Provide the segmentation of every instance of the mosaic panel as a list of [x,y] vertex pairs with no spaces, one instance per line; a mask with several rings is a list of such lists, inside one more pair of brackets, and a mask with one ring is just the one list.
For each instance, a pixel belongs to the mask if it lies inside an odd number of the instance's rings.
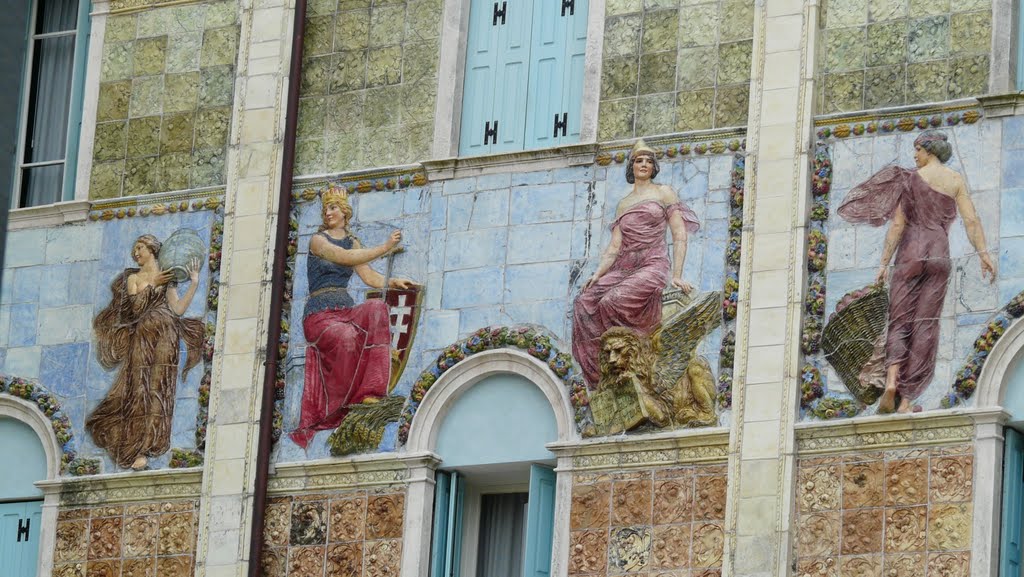
[[656,2],[611,2],[607,9],[602,70],[602,89],[598,127],[598,139],[608,140],[711,128],[741,126],[746,123],[752,45],[754,2],[750,0],[668,0]]
[[973,459],[971,445],[918,450],[898,450],[870,454],[856,453],[820,458],[805,458],[798,461],[797,516],[794,538],[799,575],[824,569],[824,574],[884,575],[967,575],[971,554]]
[[114,15],[108,19],[101,68],[96,131],[90,183],[90,199],[103,199],[222,185],[226,180],[225,163],[239,36],[236,2],[223,2],[160,7],[137,13]]
[[948,100],[985,94],[988,88],[988,56],[991,34],[991,0],[973,0],[969,2],[917,0],[844,0],[825,3],[823,10],[823,47],[820,66],[823,74],[818,102],[819,113],[825,114]]
[[186,500],[182,501],[166,501],[84,508],[63,508],[58,514],[54,552],[54,575],[118,575],[136,577],[190,577],[194,575],[196,543],[199,519],[198,501]]
[[312,9],[307,17],[297,139],[296,174],[321,174],[373,167],[408,164],[429,158],[433,134],[433,117],[436,98],[442,0],[407,0],[396,3],[391,1],[341,2]]
[[577,475],[574,480],[570,513],[570,552],[568,572],[570,576],[636,574],[674,575],[678,574],[709,575],[718,574],[722,564],[726,496],[726,467],[722,465],[703,465],[638,471]]

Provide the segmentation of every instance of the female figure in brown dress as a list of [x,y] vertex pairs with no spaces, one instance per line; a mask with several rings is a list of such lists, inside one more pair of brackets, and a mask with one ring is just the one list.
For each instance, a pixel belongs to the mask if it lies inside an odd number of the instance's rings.
[[[884,244],[876,282],[883,285],[889,275],[889,302],[888,323],[884,347],[884,391],[879,400],[879,413],[892,412],[896,407],[896,396],[900,397],[898,411],[902,413],[913,411],[913,402],[933,378],[939,335],[939,322],[951,267],[948,236],[950,226],[959,211],[969,239],[979,256],[982,276],[995,280],[996,266],[988,254],[983,229],[961,175],[943,164],[952,156],[952,149],[944,133],[928,129],[914,141],[916,171],[890,165],[850,191],[837,213],[847,221],[878,226],[891,220]],[[895,252],[896,259],[890,275],[888,266]]]
[[146,467],[149,458],[161,455],[169,449],[178,371],[180,343],[184,339],[187,354],[183,375],[200,361],[204,332],[202,320],[182,318],[196,292],[201,261],[194,259],[187,268],[190,284],[181,297],[172,283],[173,272],[160,270],[157,259],[161,245],[154,235],[139,236],[133,247],[132,256],[139,267],[126,269],[111,285],[112,302],[96,317],[93,324],[97,339],[98,361],[107,369],[119,368],[116,378],[105,398],[86,420],[86,427],[97,445],[105,449],[120,466],[138,470]]

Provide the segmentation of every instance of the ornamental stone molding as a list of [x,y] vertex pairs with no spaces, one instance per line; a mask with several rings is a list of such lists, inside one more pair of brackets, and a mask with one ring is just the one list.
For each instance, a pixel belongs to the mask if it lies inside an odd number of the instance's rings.
[[417,468],[436,468],[440,460],[434,453],[423,452],[414,454],[385,453],[361,455],[341,461],[333,460],[323,460],[282,464],[277,466],[270,480],[268,491],[273,495],[344,490],[348,489],[389,486],[405,486],[410,479],[410,471]]
[[100,475],[45,481],[36,484],[48,495],[59,495],[61,507],[73,507],[158,500],[199,498],[202,469],[197,467],[188,469],[170,469]]
[[725,427],[705,429],[683,429],[648,435],[640,435],[591,441],[547,444],[547,448],[561,459],[571,460],[569,471],[599,471],[646,467],[653,467],[715,462],[725,462],[728,457],[729,429]]

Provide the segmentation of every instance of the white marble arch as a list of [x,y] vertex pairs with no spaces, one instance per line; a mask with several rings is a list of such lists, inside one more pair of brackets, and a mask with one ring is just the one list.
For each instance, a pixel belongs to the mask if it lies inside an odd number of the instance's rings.
[[[477,383],[490,376],[504,373],[522,376],[540,388],[550,404],[558,429],[558,443],[580,440],[566,386],[544,363],[520,350],[504,348],[474,354],[445,372],[431,387],[420,404],[411,424],[406,449],[410,456],[433,455],[441,426],[450,408],[457,399]],[[430,542],[434,478],[432,464],[419,467],[411,467],[406,502],[401,577],[420,577],[429,571]],[[557,474],[552,557],[552,577],[561,577],[567,575],[571,474]],[[566,470],[570,464],[559,457],[556,472]],[[433,463],[441,461],[434,455]]]
[[[60,476],[62,448],[53,431],[49,420],[34,403],[7,394],[0,394],[0,417],[8,417],[28,425],[40,440],[45,454],[47,467],[46,481],[55,480]],[[38,562],[38,575],[48,575],[52,573],[59,499],[59,493],[45,490],[42,511],[42,526],[40,536]]]

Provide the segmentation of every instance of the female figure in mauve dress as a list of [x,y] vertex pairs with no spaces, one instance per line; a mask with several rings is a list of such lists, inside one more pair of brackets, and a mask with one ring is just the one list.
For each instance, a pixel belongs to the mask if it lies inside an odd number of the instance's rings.
[[201,360],[204,326],[200,319],[182,318],[194,296],[198,283],[199,259],[193,260],[187,268],[190,284],[181,297],[172,283],[173,272],[160,270],[157,259],[162,243],[149,234],[138,237],[131,253],[139,268],[128,268],[111,284],[112,302],[96,316],[93,325],[97,340],[98,360],[105,369],[119,368],[116,378],[105,398],[87,419],[85,425],[97,446],[104,448],[120,466],[137,470],[147,467],[148,458],[164,454],[169,448],[178,374],[180,342],[184,341],[187,353],[183,376]]
[[383,299],[373,299],[356,306],[346,287],[354,272],[369,287],[412,288],[413,283],[405,279],[387,279],[369,266],[370,262],[392,251],[401,242],[401,231],[394,231],[384,244],[364,249],[347,228],[353,214],[345,189],[331,187],[321,195],[323,224],[311,240],[307,264],[309,292],[303,315],[303,328],[306,341],[305,378],[299,427],[289,436],[304,449],[317,431],[337,428],[353,404],[374,402],[387,395],[391,362],[389,311]]
[[[654,152],[640,140],[635,146],[626,167],[626,181],[634,185],[632,191],[619,202],[611,229],[611,240],[601,257],[597,270],[585,284],[574,304],[573,353],[590,385],[595,386],[600,379],[599,358],[602,334],[611,327],[627,327],[644,336],[651,334],[661,324],[662,292],[668,286],[678,288],[689,294],[694,288],[682,278],[688,234],[698,231],[699,223],[695,213],[681,201],[671,187],[652,182],[660,170]],[[672,231],[673,246],[671,262],[666,241],[666,228]]]
[[[928,129],[914,141],[916,171],[890,165],[850,191],[837,212],[848,221],[879,226],[890,220],[876,281],[881,285],[889,274],[889,265],[894,253],[896,257],[889,281],[889,302],[888,323],[884,346],[884,364],[879,353],[873,361],[884,367],[884,391],[879,400],[879,413],[913,411],[913,402],[930,382],[934,373],[939,334],[939,322],[951,268],[948,237],[949,228],[959,211],[971,243],[979,255],[982,276],[995,280],[996,266],[988,254],[983,229],[961,175],[943,164],[952,156],[952,149],[944,133]],[[897,410],[896,404],[897,394],[901,399]]]

